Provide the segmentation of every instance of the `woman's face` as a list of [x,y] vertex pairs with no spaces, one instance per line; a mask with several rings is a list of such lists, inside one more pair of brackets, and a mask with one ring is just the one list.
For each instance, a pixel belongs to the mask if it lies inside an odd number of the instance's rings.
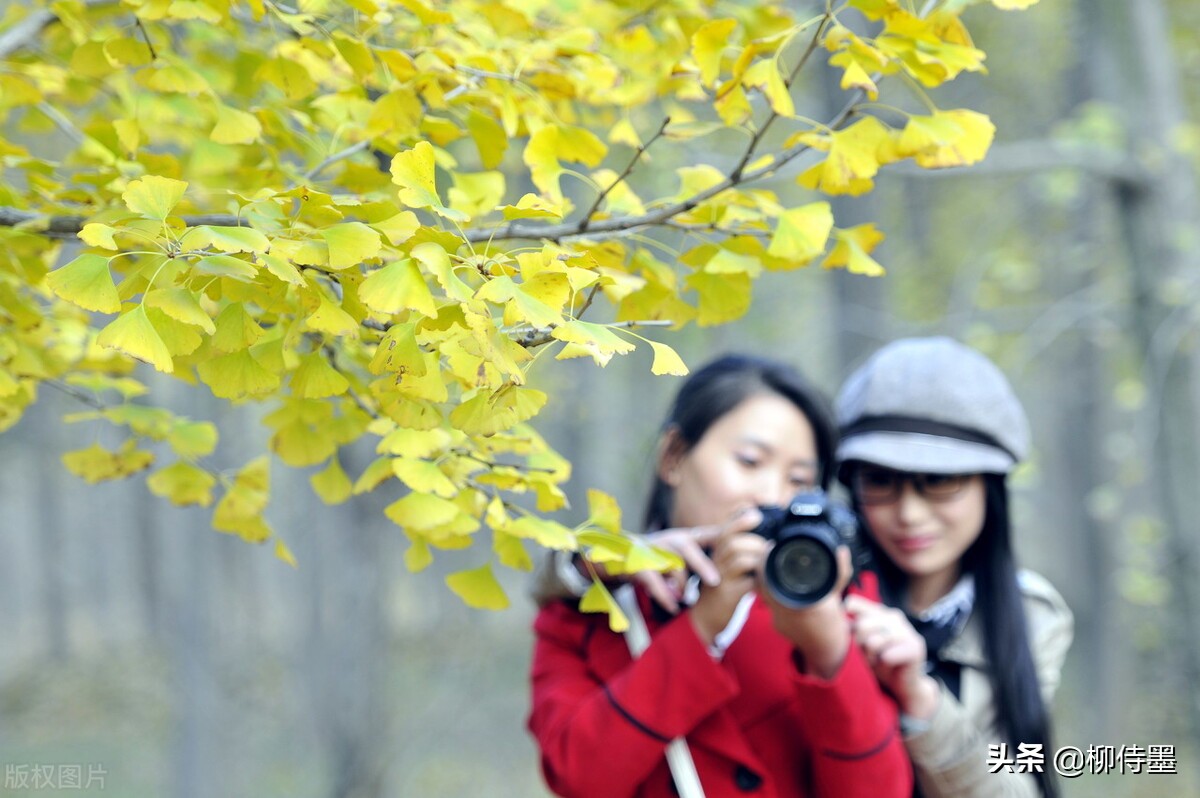
[[[856,488],[870,534],[891,561],[910,578],[940,577],[947,581],[958,576],[961,557],[980,535],[984,524],[986,497],[983,476],[977,474],[953,478],[962,480],[962,487],[951,495],[930,498],[918,490],[911,479],[903,479],[898,494],[889,500],[864,501],[862,488]],[[898,478],[904,475],[893,472],[884,472]]]
[[752,506],[780,506],[800,491],[812,488],[817,482],[818,468],[815,436],[809,421],[793,403],[776,394],[766,393],[749,397],[713,423],[695,446],[683,453],[678,452],[678,441],[667,435],[660,458],[659,474],[674,490],[672,526],[687,527],[724,523],[739,509]]

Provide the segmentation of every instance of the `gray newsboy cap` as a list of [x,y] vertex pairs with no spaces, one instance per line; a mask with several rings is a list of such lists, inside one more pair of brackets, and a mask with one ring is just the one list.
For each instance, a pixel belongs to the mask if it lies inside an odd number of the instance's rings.
[[881,348],[846,380],[837,398],[835,410],[842,437],[836,456],[841,463],[860,461],[898,470],[929,473],[1007,473],[1029,453],[1029,425],[1023,409],[1004,374],[982,354],[947,337],[901,339]]

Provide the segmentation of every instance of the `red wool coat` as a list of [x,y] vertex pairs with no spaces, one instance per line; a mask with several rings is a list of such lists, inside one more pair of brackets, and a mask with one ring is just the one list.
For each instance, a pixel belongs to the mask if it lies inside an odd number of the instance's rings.
[[797,671],[791,644],[774,630],[769,609],[756,599],[744,627],[719,662],[711,657],[685,613],[661,623],[655,619],[645,595],[638,594],[653,640],[641,657],[633,661],[623,636],[610,632],[605,615],[583,614],[562,600],[543,607],[535,622],[536,642],[532,665],[532,710],[527,723],[541,750],[543,772],[551,789],[565,798],[670,798],[677,796],[663,752],[669,739],[685,735],[707,798],[754,796],[761,798],[910,798],[912,791],[912,770],[900,736],[896,705],[883,693],[858,647],[852,644],[840,672],[829,682]]

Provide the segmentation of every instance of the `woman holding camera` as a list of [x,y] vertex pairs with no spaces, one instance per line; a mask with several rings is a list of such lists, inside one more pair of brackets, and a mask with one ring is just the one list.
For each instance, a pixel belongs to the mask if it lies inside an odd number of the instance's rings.
[[[606,615],[580,612],[576,600],[547,600],[536,617],[529,727],[539,746],[547,784],[564,798],[735,796],[745,793],[782,798],[809,796],[909,796],[912,788],[911,768],[898,734],[896,706],[882,692],[862,651],[854,644],[838,590],[804,610],[788,609],[756,593],[757,575],[770,544],[751,531],[762,521],[756,507],[783,505],[801,490],[827,486],[836,434],[822,400],[793,370],[771,361],[726,356],[695,372],[681,388],[663,430],[645,524],[655,544],[678,554],[702,583],[696,596],[684,595],[683,576],[645,573],[615,589],[644,640],[612,633]],[[559,580],[582,582],[577,563],[564,558]],[[841,549],[839,589],[850,579],[849,552]]]
[[[1003,374],[985,356],[948,338],[902,339],[882,348],[847,380],[835,403],[841,434],[839,479],[848,486],[864,522],[887,607],[859,596],[847,598],[847,607],[855,617],[854,632],[884,686],[900,702],[902,732],[924,798],[1054,795],[1048,710],[1072,636],[1072,615],[1059,595],[1040,575],[1016,569],[1011,547],[1006,476],[1028,452],[1029,434],[1025,414]],[[1045,757],[1038,773],[1019,765],[1031,750]]]

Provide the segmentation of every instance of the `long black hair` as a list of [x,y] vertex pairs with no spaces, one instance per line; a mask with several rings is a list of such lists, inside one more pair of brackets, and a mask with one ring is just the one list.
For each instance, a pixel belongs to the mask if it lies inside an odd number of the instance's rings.
[[[1022,743],[1040,745],[1042,753],[1052,754],[1050,716],[1043,701],[1029,642],[1026,619],[1012,548],[1008,492],[1004,474],[984,474],[985,512],[981,533],[960,559],[962,573],[972,575],[975,585],[975,609],[981,622],[985,654],[990,665],[988,676],[993,692],[996,721],[1013,756],[1018,752]],[[871,533],[866,538],[881,584],[883,595],[892,603],[899,603],[908,577],[892,562],[875,541]],[[1044,796],[1054,798],[1059,794],[1049,766],[1034,774]],[[858,497],[853,496],[855,508],[863,518]],[[855,463],[850,463],[846,473],[852,473]]]
[[[685,453],[696,445],[715,422],[751,397],[766,394],[777,395],[791,402],[811,424],[817,448],[818,474],[821,487],[827,488],[832,477],[832,460],[837,441],[837,433],[828,401],[794,368],[781,362],[755,356],[733,354],[717,358],[691,374],[679,390],[662,427],[663,435],[674,432],[673,444]],[[670,527],[674,490],[661,477],[656,468],[645,511],[643,529],[648,531]]]

